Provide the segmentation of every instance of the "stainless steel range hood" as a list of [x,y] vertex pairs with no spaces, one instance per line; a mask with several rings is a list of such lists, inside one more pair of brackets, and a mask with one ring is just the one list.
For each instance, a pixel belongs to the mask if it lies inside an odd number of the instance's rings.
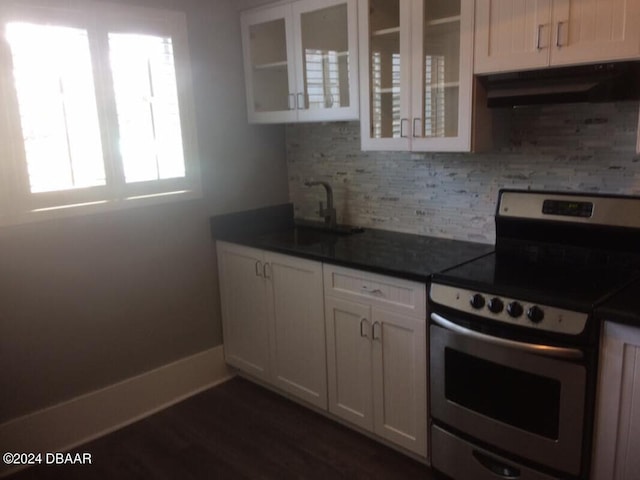
[[619,62],[611,63],[546,69],[480,76],[478,78],[486,91],[487,107],[505,107],[522,105],[585,102],[602,102],[640,99],[640,62]]

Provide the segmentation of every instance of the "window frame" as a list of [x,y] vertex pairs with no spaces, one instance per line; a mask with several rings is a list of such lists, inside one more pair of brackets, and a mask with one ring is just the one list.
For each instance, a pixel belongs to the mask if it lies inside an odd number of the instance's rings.
[[[88,1],[78,8],[63,8],[35,2],[24,2],[0,7],[0,98],[7,108],[0,108],[0,133],[10,140],[0,145],[0,226],[59,217],[88,214],[125,208],[198,198],[202,196],[190,61],[185,13],[163,9]],[[6,24],[14,21],[41,23],[82,28],[87,31],[90,51],[105,174],[106,185],[47,192],[32,193],[30,189],[20,117],[12,70],[11,51],[4,34]],[[118,151],[118,122],[113,81],[109,61],[109,33],[125,33],[159,35],[171,38],[179,108],[185,177],[126,183],[122,159]]]

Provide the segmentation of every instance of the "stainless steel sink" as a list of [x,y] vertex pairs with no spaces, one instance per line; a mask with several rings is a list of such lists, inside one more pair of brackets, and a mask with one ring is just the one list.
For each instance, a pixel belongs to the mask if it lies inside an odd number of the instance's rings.
[[341,237],[361,232],[364,230],[348,226],[340,225],[330,227],[318,222],[312,222],[308,226],[308,223],[300,224],[293,229],[284,231],[271,233],[262,238],[275,245],[293,246],[300,247],[319,245],[334,245]]
[[361,227],[337,224],[335,225],[330,225],[326,223],[307,220],[296,220],[296,228],[298,229],[311,230],[339,235],[349,235],[362,232],[365,230]]
[[333,233],[325,232],[313,229],[301,228],[297,228],[286,231],[273,233],[268,235],[270,242],[294,246],[307,246],[325,243],[334,243],[339,238]]

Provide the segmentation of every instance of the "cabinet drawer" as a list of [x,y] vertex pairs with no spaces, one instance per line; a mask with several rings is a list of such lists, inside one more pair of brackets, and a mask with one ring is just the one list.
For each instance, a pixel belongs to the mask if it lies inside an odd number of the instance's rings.
[[422,319],[426,318],[426,285],[421,283],[340,267],[325,264],[323,267],[325,295],[362,301],[372,305],[379,306],[391,311],[401,312],[407,315]]

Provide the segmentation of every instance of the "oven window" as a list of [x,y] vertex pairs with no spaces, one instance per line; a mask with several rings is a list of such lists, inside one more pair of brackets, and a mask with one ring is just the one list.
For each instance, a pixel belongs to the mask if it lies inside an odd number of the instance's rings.
[[490,362],[449,348],[445,348],[445,394],[447,399],[471,410],[507,424],[554,440],[558,439],[560,396],[561,385],[559,381]]

